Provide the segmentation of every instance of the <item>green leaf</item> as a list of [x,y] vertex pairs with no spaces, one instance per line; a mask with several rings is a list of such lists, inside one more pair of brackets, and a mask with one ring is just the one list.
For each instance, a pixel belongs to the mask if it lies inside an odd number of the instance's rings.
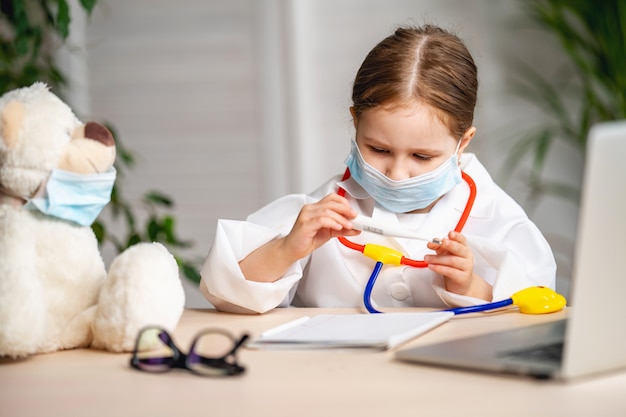
[[541,141],[544,136],[551,135],[551,132],[549,128],[541,128],[536,130],[532,130],[530,129],[517,137],[513,139],[513,144],[506,157],[503,166],[505,171],[503,175],[503,181],[507,183],[511,175],[518,167],[525,158],[533,158],[533,150],[537,149],[537,143]]
[[97,0],[80,0],[80,2],[83,7],[87,12],[89,14],[91,14],[97,2]]
[[144,201],[149,204],[154,204],[167,207],[173,207],[173,200],[168,196],[158,191],[152,190],[144,195]]
[[[119,144],[119,142],[116,150],[118,159],[118,161],[119,161],[124,165],[130,168],[134,167],[135,163],[136,163],[134,154],[130,151],[126,149],[122,148],[120,150]],[[118,165],[118,169],[119,171],[119,167]]]
[[141,236],[140,236],[136,233],[132,233],[127,240],[126,244],[126,248],[130,247],[142,241]]
[[552,141],[552,137],[549,131],[544,131],[543,134],[535,138],[535,144],[534,157],[533,164],[531,172],[531,178],[537,179],[541,178],[542,171],[544,163],[546,159],[549,148]]
[[183,262],[179,264],[179,266],[182,270],[184,276],[191,281],[197,284],[199,284],[201,280],[201,276],[198,269],[193,265],[187,262]]
[[57,0],[58,8],[56,20],[56,27],[58,32],[64,40],[68,37],[69,33],[69,28],[71,20],[69,6],[66,0]]
[[577,205],[580,201],[580,189],[577,187],[557,182],[548,181],[544,181],[541,185],[540,190],[542,193],[557,196],[565,199]]
[[166,242],[172,244],[176,244],[177,242],[175,235],[174,229],[175,225],[175,219],[171,216],[164,216],[162,223],[162,230],[165,236]]
[[150,241],[158,241],[159,239],[159,235],[162,229],[161,227],[154,217],[151,217],[148,223],[147,230],[147,234]]
[[96,220],[91,226],[92,230],[93,230],[97,240],[98,244],[102,244],[105,240],[107,236],[106,229],[104,225],[100,221]]

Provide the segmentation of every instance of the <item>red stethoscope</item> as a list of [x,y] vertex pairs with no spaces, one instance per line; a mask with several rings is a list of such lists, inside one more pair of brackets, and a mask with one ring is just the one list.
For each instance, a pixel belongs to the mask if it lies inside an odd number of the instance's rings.
[[[414,260],[406,257],[400,252],[384,246],[372,244],[361,245],[351,241],[343,236],[337,237],[341,243],[349,248],[360,252],[376,261],[376,264],[366,286],[364,294],[364,303],[367,309],[371,313],[381,313],[371,305],[371,293],[379,273],[382,268],[383,264],[404,265],[420,268],[428,267],[428,263],[422,260]],[[467,202],[460,218],[454,230],[457,232],[461,232],[468,218],[476,197],[476,185],[473,179],[469,175],[462,171],[462,177],[469,187],[469,196]],[[341,181],[344,181],[350,178],[350,172],[347,168]],[[337,192],[341,196],[345,197],[346,190],[340,187]]]

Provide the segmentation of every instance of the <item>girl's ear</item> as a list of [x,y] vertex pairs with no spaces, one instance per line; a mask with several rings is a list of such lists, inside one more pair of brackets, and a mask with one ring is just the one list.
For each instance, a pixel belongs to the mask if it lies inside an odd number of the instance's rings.
[[459,146],[459,150],[458,154],[459,156],[459,160],[461,155],[470,143],[477,131],[476,127],[473,126],[466,130],[466,131],[461,140],[461,142]]
[[358,119],[357,120],[356,112],[354,106],[351,106],[349,109],[353,119],[353,123],[356,130],[357,127],[357,123]]

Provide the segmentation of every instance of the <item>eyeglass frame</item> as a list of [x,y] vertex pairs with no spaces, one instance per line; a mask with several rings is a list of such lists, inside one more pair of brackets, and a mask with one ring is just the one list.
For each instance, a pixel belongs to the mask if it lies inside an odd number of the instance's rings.
[[[169,332],[163,327],[154,325],[149,325],[144,327],[138,332],[133,353],[129,362],[131,367],[140,371],[151,373],[163,373],[168,372],[174,369],[185,369],[197,375],[210,377],[233,376],[239,375],[245,372],[245,368],[237,363],[236,356],[237,351],[248,340],[249,335],[245,333],[238,339],[231,333],[222,329],[216,328],[211,328],[205,329],[197,333],[194,338],[189,349],[189,353],[185,354],[174,342],[173,338]],[[152,360],[161,360],[163,365],[167,365],[167,368],[160,370],[152,370],[141,367],[141,360],[137,355],[140,353],[139,346],[142,334],[146,331],[151,329],[159,330],[159,339],[172,350],[173,354],[171,357],[165,357],[149,358]],[[211,358],[202,356],[195,353],[195,347],[199,339],[203,336],[210,333],[217,334],[221,334],[232,340],[233,344],[232,349],[222,356],[217,358]],[[190,359],[197,359],[197,362],[201,363],[213,369],[222,371],[221,373],[209,374],[199,372],[189,365]],[[160,338],[164,334],[168,339]],[[227,360],[232,357],[232,361]]]

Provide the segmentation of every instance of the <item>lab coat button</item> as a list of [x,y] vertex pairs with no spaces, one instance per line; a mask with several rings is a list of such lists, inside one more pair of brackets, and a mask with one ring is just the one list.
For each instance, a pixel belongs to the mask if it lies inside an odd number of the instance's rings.
[[399,301],[403,301],[407,299],[409,297],[410,293],[409,289],[406,284],[398,282],[391,285],[390,290],[391,296],[395,299]]

